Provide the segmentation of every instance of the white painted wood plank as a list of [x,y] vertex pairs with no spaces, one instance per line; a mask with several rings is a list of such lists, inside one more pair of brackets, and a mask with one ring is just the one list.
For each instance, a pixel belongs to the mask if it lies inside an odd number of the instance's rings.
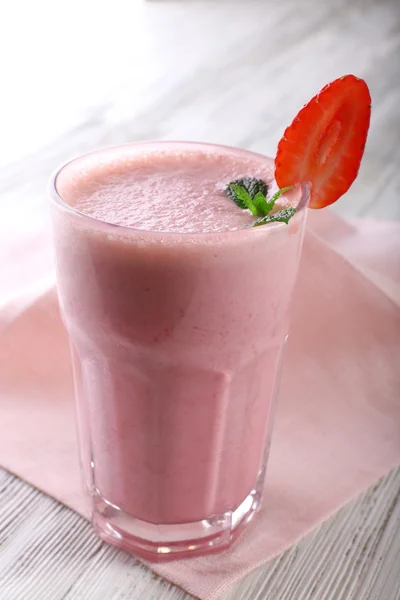
[[[167,600],[188,600],[191,596],[154,575],[133,557],[98,540],[93,533],[89,524],[76,514],[4,471],[0,471],[0,522],[9,524],[0,533],[0,580],[3,597],[8,600],[81,600],[149,600],[156,598]],[[295,600],[322,599],[395,600],[400,587],[400,467],[338,513],[300,543],[255,572],[223,596],[223,600]],[[12,505],[20,507],[15,513],[5,517]]]

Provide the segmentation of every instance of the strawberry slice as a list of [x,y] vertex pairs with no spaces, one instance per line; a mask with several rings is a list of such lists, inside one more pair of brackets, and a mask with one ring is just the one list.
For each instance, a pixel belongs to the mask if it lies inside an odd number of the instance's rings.
[[333,203],[348,190],[358,173],[366,142],[370,122],[371,98],[366,82],[352,75],[346,75],[327,85],[303,107],[287,129],[279,143],[275,160],[275,179],[280,188],[285,187],[301,182],[309,181],[312,185],[310,208],[322,208]]

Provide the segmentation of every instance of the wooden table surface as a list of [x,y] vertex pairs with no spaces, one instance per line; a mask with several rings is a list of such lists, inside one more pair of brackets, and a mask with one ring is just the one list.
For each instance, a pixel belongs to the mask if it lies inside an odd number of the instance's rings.
[[[2,73],[3,90],[1,115],[0,180],[1,201],[0,240],[5,233],[33,225],[47,228],[45,187],[48,176],[58,164],[76,154],[102,146],[143,139],[180,139],[209,141],[245,147],[271,155],[281,134],[299,107],[326,82],[349,71],[367,79],[373,96],[373,121],[363,166],[354,188],[334,206],[341,215],[400,219],[400,2],[396,0],[371,1],[341,0],[222,0],[218,1],[116,0],[112,3],[72,0],[67,3],[38,0],[34,3],[8,3],[0,43],[1,55],[8,58]],[[84,519],[9,473],[0,470],[0,599],[7,600],[186,600],[192,597],[154,575],[133,557],[98,540]],[[225,600],[299,600],[318,599],[400,600],[400,470],[395,470],[294,547],[255,572],[224,595]]]

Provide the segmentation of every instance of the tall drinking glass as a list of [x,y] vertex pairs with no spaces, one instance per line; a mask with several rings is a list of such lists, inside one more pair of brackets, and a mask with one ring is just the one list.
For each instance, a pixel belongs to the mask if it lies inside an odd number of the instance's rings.
[[168,142],[135,144],[101,151],[75,159],[60,169],[51,182],[51,194],[59,297],[64,322],[70,338],[76,394],[81,460],[95,530],[103,539],[147,558],[174,558],[224,549],[256,512],[261,501],[282,355],[288,332],[289,307],[300,256],[309,188],[303,184],[291,193],[298,210],[288,225],[282,223],[224,231],[164,232],[113,224],[77,209],[73,200],[89,190],[96,194],[96,179],[107,168],[118,179],[119,169],[135,156],[146,156],[146,177],[152,178],[152,153],[177,154],[183,156],[181,177],[185,179],[185,152],[219,152],[220,161],[256,160],[271,174],[272,160],[244,150],[212,145]]

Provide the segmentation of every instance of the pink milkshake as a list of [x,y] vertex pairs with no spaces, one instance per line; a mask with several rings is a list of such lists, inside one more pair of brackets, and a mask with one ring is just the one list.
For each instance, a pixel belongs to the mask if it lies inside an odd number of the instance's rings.
[[248,175],[273,184],[273,162],[266,157],[243,150],[203,144],[148,143],[105,150],[76,159],[62,168],[53,180],[53,212],[59,293],[63,317],[71,340],[78,409],[82,464],[91,501],[94,526],[102,538],[146,557],[178,557],[227,547],[241,526],[249,520],[260,504],[280,361],[288,329],[288,310],[300,253],[307,194],[303,187],[293,191],[290,201],[299,209],[289,224],[280,223],[251,227],[255,217],[238,207],[225,193],[227,183]]

